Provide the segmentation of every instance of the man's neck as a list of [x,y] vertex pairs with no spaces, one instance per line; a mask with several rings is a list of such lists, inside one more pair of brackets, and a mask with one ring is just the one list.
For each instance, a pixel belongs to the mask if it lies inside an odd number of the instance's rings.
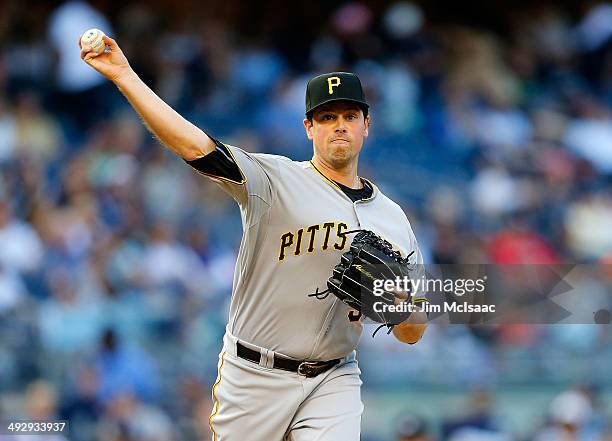
[[327,164],[315,155],[312,160],[315,165],[327,178],[353,189],[359,189],[363,187],[361,180],[357,177],[357,160],[341,169],[337,169]]

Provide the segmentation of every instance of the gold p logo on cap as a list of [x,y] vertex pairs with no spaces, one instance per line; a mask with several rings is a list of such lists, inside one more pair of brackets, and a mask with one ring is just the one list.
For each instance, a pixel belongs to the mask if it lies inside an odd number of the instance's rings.
[[336,87],[338,87],[341,83],[341,81],[339,77],[333,76],[335,77],[330,77],[327,79],[328,85],[329,94],[332,95],[334,92],[333,88]]

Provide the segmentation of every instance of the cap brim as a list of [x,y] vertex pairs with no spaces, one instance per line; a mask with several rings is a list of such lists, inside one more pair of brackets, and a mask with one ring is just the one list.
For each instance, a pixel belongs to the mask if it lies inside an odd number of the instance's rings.
[[318,104],[306,112],[306,115],[312,114],[314,111],[322,106],[331,102],[346,101],[358,104],[359,106],[364,107],[369,110],[369,105],[366,103],[362,101],[348,98],[331,98],[327,100]]

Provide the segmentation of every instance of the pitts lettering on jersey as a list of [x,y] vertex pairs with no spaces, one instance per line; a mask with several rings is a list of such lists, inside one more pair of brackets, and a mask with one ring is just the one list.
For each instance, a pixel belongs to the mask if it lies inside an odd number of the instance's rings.
[[316,249],[324,251],[329,249],[342,250],[345,248],[347,241],[347,236],[343,233],[348,231],[348,225],[343,222],[326,222],[321,224],[316,224],[301,228],[296,231],[292,231],[285,233],[280,236],[280,242],[278,260],[283,261],[288,255],[299,256],[303,253],[313,253]]

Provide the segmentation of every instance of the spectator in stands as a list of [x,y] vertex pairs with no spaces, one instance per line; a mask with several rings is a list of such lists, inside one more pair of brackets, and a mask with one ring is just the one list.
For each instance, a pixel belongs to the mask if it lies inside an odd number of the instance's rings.
[[397,424],[395,439],[395,441],[434,441],[434,438],[429,433],[428,425],[423,418],[413,415],[411,410],[405,416],[401,417]]

